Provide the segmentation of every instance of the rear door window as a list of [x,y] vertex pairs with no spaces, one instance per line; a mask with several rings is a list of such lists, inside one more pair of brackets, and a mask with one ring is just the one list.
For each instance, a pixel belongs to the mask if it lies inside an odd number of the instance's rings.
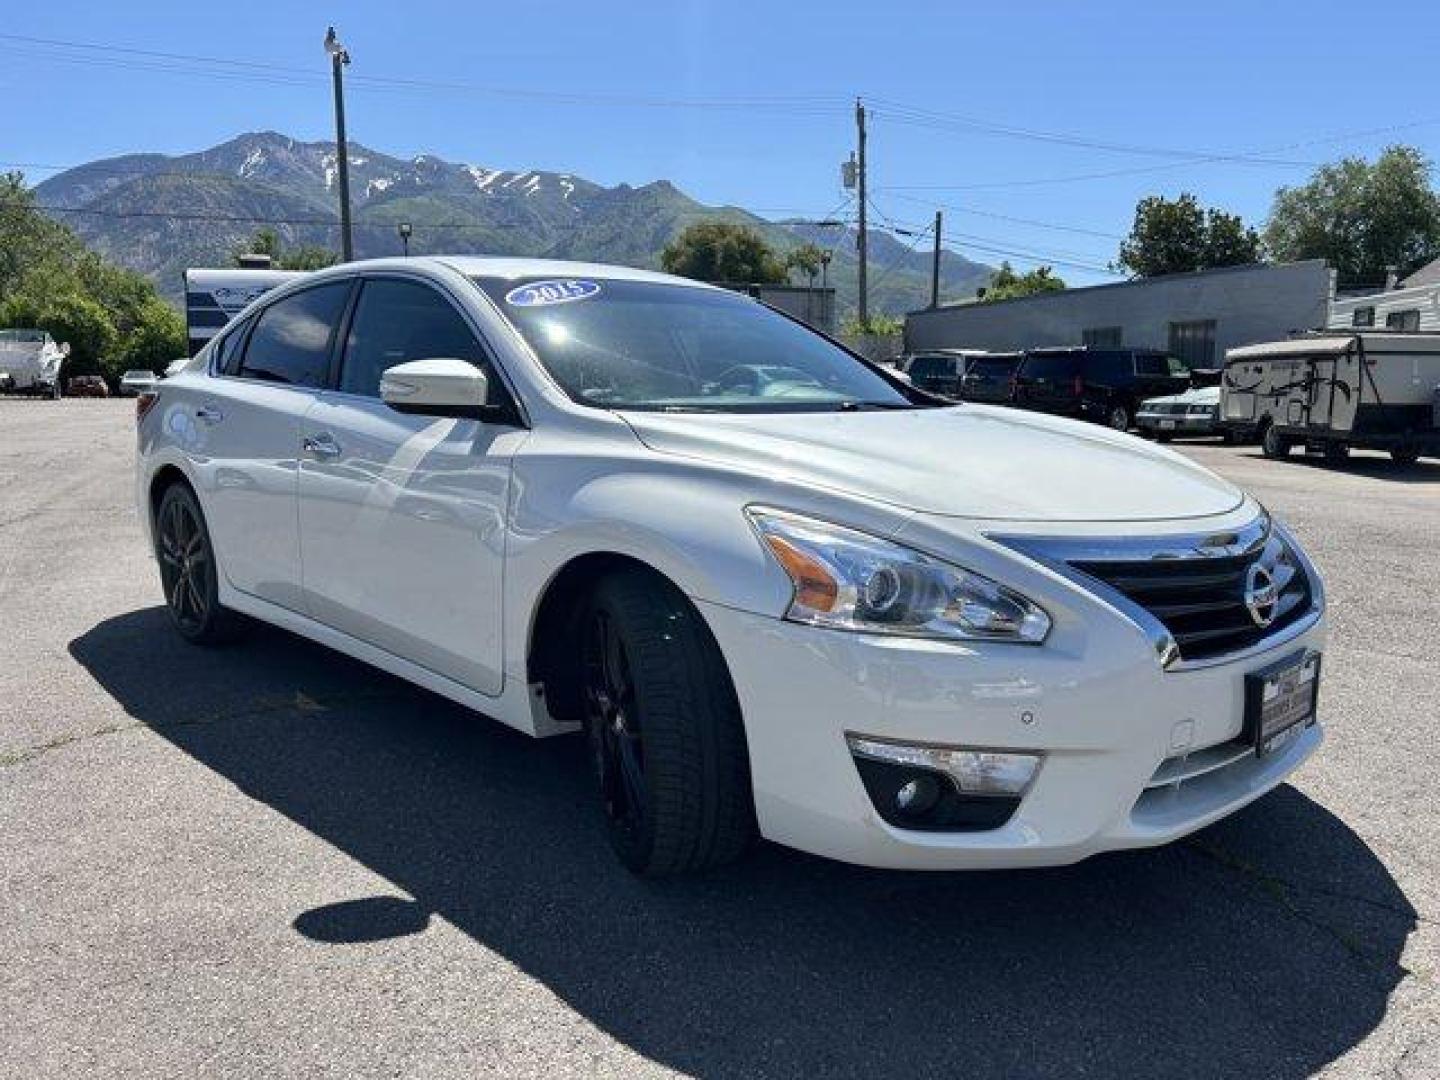
[[314,287],[287,297],[263,309],[249,339],[238,373],[241,377],[299,387],[318,388],[326,383],[332,338],[348,298],[352,282],[344,281]]
[[249,319],[228,331],[216,347],[216,355],[213,368],[217,373],[225,375],[236,375],[238,371],[241,347],[250,323]]

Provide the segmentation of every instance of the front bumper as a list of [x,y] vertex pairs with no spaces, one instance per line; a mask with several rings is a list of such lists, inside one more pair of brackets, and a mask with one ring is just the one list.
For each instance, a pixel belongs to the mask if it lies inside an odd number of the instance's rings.
[[[1094,626],[1084,649],[943,643],[848,634],[803,626],[702,601],[699,605],[727,660],[745,718],[759,828],[768,839],[816,854],[868,866],[921,869],[1032,867],[1069,864],[1100,852],[1165,844],[1226,816],[1278,785],[1320,745],[1323,731],[1314,724],[1277,754],[1264,759],[1233,751],[1244,717],[1244,675],[1301,649],[1323,647],[1324,619],[1289,641],[1236,662],[1165,672],[1138,631],[1119,616]],[[898,828],[881,820],[864,788],[844,737],[848,733],[898,741],[1041,752],[1045,761],[1012,818],[999,828],[974,832],[928,832]],[[1225,765],[1203,772],[1202,764],[1224,758]]]
[[1210,415],[1194,414],[1152,414],[1143,412],[1136,415],[1136,424],[1141,430],[1181,435],[1209,435],[1218,434],[1220,429],[1215,418]]

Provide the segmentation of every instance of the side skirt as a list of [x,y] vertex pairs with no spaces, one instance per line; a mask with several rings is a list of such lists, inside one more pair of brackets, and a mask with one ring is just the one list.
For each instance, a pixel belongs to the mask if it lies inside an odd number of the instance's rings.
[[446,698],[476,712],[534,737],[543,737],[569,733],[577,729],[572,725],[560,724],[551,717],[538,688],[526,684],[523,678],[507,670],[499,696],[488,696],[420,666],[288,609],[238,591],[222,580],[219,600],[225,607],[288,631],[349,656]]

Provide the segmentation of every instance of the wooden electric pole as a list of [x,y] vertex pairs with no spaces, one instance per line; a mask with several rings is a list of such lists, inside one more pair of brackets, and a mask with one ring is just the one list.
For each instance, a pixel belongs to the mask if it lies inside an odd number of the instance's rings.
[[941,255],[942,212],[938,209],[935,214],[934,231],[934,244],[932,264],[931,287],[931,308],[938,308],[939,302]]
[[868,332],[869,324],[868,314],[867,277],[868,246],[867,227],[866,160],[866,118],[863,102],[857,97],[856,106],[856,116],[858,140],[858,191],[859,209],[857,245],[859,265],[858,270],[858,320],[862,332]]

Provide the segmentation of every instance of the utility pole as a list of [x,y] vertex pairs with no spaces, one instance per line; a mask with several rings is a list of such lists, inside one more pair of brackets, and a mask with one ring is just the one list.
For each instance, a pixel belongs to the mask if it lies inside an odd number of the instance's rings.
[[867,263],[868,259],[866,169],[866,118],[863,103],[857,96],[856,105],[856,115],[858,142],[858,189],[859,211],[857,244],[859,265],[858,270],[858,319],[862,333],[869,329],[868,309],[868,282]]
[[931,308],[938,308],[939,302],[941,254],[942,212],[938,209],[935,214],[934,231],[934,246],[932,263],[931,298]]
[[348,167],[348,146],[345,127],[342,68],[350,63],[350,55],[338,39],[334,27],[330,26],[323,44],[332,61],[336,134],[336,148],[339,189],[342,253],[342,262],[353,261],[353,247]]

